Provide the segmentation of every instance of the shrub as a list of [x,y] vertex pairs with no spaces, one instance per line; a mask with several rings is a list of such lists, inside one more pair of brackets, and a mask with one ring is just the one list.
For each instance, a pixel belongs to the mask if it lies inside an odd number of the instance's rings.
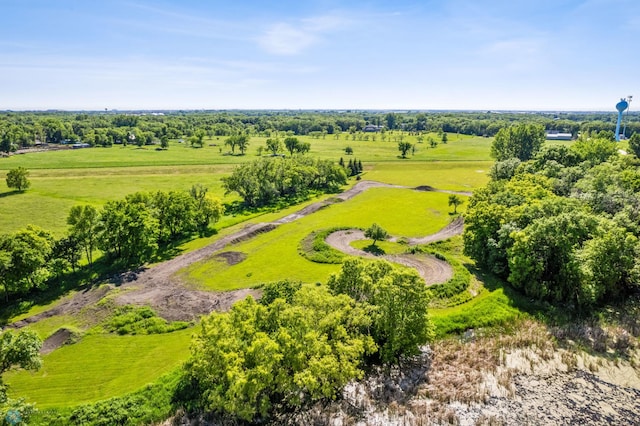
[[108,331],[117,333],[122,335],[127,334],[157,334],[166,333],[186,328],[190,325],[188,322],[176,321],[170,323],[160,317],[148,306],[140,307],[135,307],[127,304],[126,306],[118,307],[111,319],[106,322],[105,327]]
[[301,240],[298,247],[298,253],[305,258],[313,262],[331,264],[340,264],[347,255],[333,248],[326,243],[325,240],[331,233],[343,230],[355,229],[351,227],[333,227],[317,231],[314,231]]

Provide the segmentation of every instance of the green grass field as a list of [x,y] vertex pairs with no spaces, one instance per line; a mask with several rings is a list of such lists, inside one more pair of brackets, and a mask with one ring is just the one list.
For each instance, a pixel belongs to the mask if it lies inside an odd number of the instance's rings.
[[[23,166],[31,171],[32,188],[21,195],[0,188],[0,232],[10,232],[33,222],[61,236],[66,229],[66,217],[71,206],[82,202],[98,206],[136,191],[189,189],[194,183],[202,183],[226,202],[238,199],[233,195],[224,196],[220,178],[231,172],[234,165],[257,158],[256,149],[266,138],[253,138],[247,156],[223,155],[214,143],[223,143],[222,139],[205,140],[205,147],[197,150],[174,142],[168,151],[157,151],[153,148],[115,147],[28,154],[0,159],[0,176],[12,167]],[[389,188],[373,188],[345,202],[336,203],[306,217],[226,249],[244,253],[246,258],[233,266],[215,258],[194,264],[179,273],[186,282],[203,289],[224,290],[250,287],[283,279],[301,280],[306,283],[324,282],[341,265],[313,263],[297,253],[300,241],[314,231],[338,226],[366,228],[376,221],[393,236],[415,237],[431,234],[446,226],[451,219],[448,194]],[[44,339],[62,326],[87,332],[78,343],[62,347],[45,356],[43,369],[36,373],[12,372],[5,376],[13,397],[23,396],[41,407],[70,407],[135,391],[176,367],[187,358],[191,330],[158,335],[114,336],[95,329],[87,330],[85,318],[66,315],[50,317],[33,324],[32,328]],[[354,141],[328,136],[324,139],[300,138],[311,143],[311,155],[334,160],[356,158],[365,163],[363,178],[411,187],[426,185],[447,190],[470,191],[485,184],[491,163],[488,153],[491,139],[449,135],[449,143],[430,148],[427,142],[418,145],[415,155],[400,160],[396,141]],[[502,288],[484,289],[480,283],[479,296],[454,308],[431,310],[439,335],[458,331],[468,325],[484,325],[518,316],[519,312]],[[202,247],[251,223],[272,221],[298,210],[308,204],[332,196],[323,195],[279,211],[272,209],[234,216],[226,215],[216,226],[218,234],[185,242],[177,251],[188,251]],[[379,242],[379,246],[389,253],[404,251],[403,244]],[[36,305],[21,317],[40,312],[48,306]],[[345,146],[351,146],[355,152],[351,157],[344,155]],[[362,249],[371,242],[362,240],[353,245]],[[415,136],[406,136],[405,140],[415,143]],[[467,196],[464,203],[458,210],[465,211]]]
[[314,263],[302,257],[297,251],[298,243],[313,230],[326,228],[327,224],[334,226],[357,227],[365,228],[376,222],[388,231],[391,235],[411,237],[427,235],[444,227],[449,221],[448,195],[442,193],[413,191],[407,189],[373,188],[346,202],[334,204],[308,216],[291,223],[282,225],[274,230],[235,246],[230,250],[242,252],[247,256],[245,260],[232,266],[221,260],[215,259],[194,264],[187,268],[180,277],[196,286],[218,291],[250,287],[265,283],[288,278],[305,282],[324,282],[330,273],[338,270],[340,265],[333,265]]
[[86,335],[76,344],[64,346],[43,357],[43,368],[35,373],[21,371],[6,373],[5,378],[10,387],[10,396],[26,397],[29,402],[35,402],[39,408],[72,406],[104,399],[136,390],[175,368],[187,358],[192,330],[188,329],[167,334],[135,336],[97,335]]
[[[0,190],[0,232],[11,232],[30,224],[38,225],[59,235],[63,234],[67,227],[65,222],[69,209],[76,204],[91,204],[99,207],[108,201],[122,198],[127,194],[139,191],[170,190],[188,190],[193,184],[200,183],[210,188],[211,193],[222,198],[225,202],[237,199],[232,193],[225,197],[220,178],[229,174],[234,165],[257,158],[256,148],[264,145],[265,138],[253,137],[246,156],[226,155],[226,147],[208,145],[223,143],[224,138],[205,140],[204,148],[194,148],[174,142],[167,151],[158,151],[151,147],[144,148],[115,146],[110,148],[98,148],[29,153],[0,159],[0,176],[4,176],[9,169],[20,166],[27,168],[30,172],[31,188],[23,193],[15,193],[1,183]],[[430,185],[441,189],[468,190],[482,185],[487,182],[486,172],[490,166],[488,154],[491,140],[487,138],[451,135],[449,143],[430,148],[427,143],[417,144],[415,136],[405,136],[405,140],[415,143],[418,148],[415,155],[400,160],[396,142],[378,140],[374,141],[347,141],[342,134],[340,139],[299,137],[312,144],[311,155],[338,161],[341,156],[346,162],[354,157],[363,162],[366,172],[363,178],[402,185]],[[350,158],[343,153],[347,145],[355,150]],[[219,227],[227,226],[232,223],[222,223]]]

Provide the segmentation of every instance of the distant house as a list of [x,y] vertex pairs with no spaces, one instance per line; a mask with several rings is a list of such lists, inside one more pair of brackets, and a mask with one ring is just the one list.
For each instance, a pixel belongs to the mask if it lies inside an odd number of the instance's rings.
[[551,130],[553,131],[550,131],[546,132],[546,140],[567,141],[569,141],[573,139],[573,137],[572,133],[564,133]]
[[72,148],[75,149],[87,148],[91,147],[91,145],[87,143],[76,143],[72,145]]
[[362,130],[364,132],[378,132],[382,130],[383,126],[380,126],[369,124],[365,126],[364,126]]

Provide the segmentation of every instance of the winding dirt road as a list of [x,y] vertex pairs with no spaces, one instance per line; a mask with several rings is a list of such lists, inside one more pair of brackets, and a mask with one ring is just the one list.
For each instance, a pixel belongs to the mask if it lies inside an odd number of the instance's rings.
[[[334,248],[348,255],[370,258],[380,258],[416,269],[428,285],[445,282],[453,277],[453,271],[450,265],[446,262],[429,255],[415,255],[407,254],[387,255],[377,256],[362,250],[357,249],[351,246],[353,242],[366,239],[363,231],[355,229],[332,232],[326,237],[325,242]],[[446,227],[434,234],[425,237],[408,239],[408,244],[413,245],[426,244],[432,242],[444,240],[461,233],[463,228],[463,222],[462,218],[458,217]],[[390,241],[396,241],[398,237],[394,237]]]
[[[248,295],[259,296],[259,290],[245,289],[226,292],[211,292],[188,289],[176,276],[177,272],[194,263],[206,259],[225,248],[274,229],[279,225],[292,222],[337,202],[348,200],[373,187],[404,188],[423,190],[430,187],[413,188],[370,181],[360,181],[350,189],[334,197],[311,204],[296,212],[272,222],[251,224],[232,234],[228,235],[205,247],[176,257],[152,267],[129,271],[112,278],[108,286],[102,286],[88,289],[65,298],[53,308],[8,326],[18,328],[52,316],[66,314],[75,314],[108,295],[117,287],[120,291],[114,297],[115,303],[122,304],[150,305],[161,316],[169,320],[192,320],[211,312],[228,310],[232,304]],[[447,264],[441,265],[434,263],[417,262],[404,256],[389,260],[417,268],[428,283],[434,282],[431,277],[444,276],[446,268],[450,268]],[[436,234],[420,239],[411,239],[410,243],[421,244],[427,239],[436,237],[442,239],[462,231],[461,221],[455,228],[450,226]]]

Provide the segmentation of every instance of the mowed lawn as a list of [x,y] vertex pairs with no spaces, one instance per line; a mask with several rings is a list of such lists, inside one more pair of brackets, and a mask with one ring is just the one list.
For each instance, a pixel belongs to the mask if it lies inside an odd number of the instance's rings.
[[[234,265],[228,265],[224,259],[214,257],[194,264],[182,271],[181,278],[194,285],[213,290],[228,290],[255,286],[263,283],[286,279],[299,280],[306,283],[325,282],[329,274],[338,270],[340,265],[319,264],[310,261],[298,254],[298,246],[301,240],[313,231],[336,226],[365,228],[376,222],[392,235],[409,237],[424,236],[435,232],[447,225],[450,220],[448,201],[448,194],[389,188],[372,188],[348,201],[334,204],[308,216],[291,223],[282,225],[272,231],[231,247],[226,250],[245,253],[246,259]],[[251,221],[261,221],[266,218],[258,218]]]
[[[210,188],[211,193],[222,198],[225,202],[237,199],[233,194],[225,197],[220,178],[230,173],[236,165],[258,158],[256,153],[259,146],[265,147],[265,137],[252,137],[246,156],[228,155],[222,138],[205,139],[204,148],[195,148],[173,142],[168,150],[161,151],[151,147],[144,148],[115,146],[108,148],[98,148],[31,153],[0,159],[0,176],[4,176],[9,169],[21,166],[30,170],[31,188],[23,193],[15,193],[0,182],[0,232],[10,232],[23,228],[28,224],[38,225],[60,236],[66,231],[66,218],[71,207],[77,204],[91,204],[99,208],[107,201],[119,199],[135,191],[188,190],[193,184],[200,183]],[[448,143],[430,149],[427,142],[418,145],[415,136],[405,136],[404,140],[417,144],[416,154],[406,159],[400,159],[396,141],[383,141],[378,133],[376,141],[359,141],[345,140],[345,134],[337,140],[330,135],[324,138],[299,137],[312,145],[310,155],[333,160],[356,158],[365,164],[364,178],[405,185],[429,185],[444,189],[467,190],[485,183],[489,157],[490,138],[450,134]],[[346,156],[343,151],[347,145],[354,149],[353,156]]]
[[139,191],[152,191],[189,190],[191,186],[198,183],[207,186],[211,193],[221,198],[225,202],[239,199],[234,195],[225,196],[220,177],[228,175],[233,167],[228,165],[217,166],[179,166],[133,167],[95,169],[38,169],[30,171],[31,188],[23,193],[12,192],[5,187],[0,189],[0,231],[9,232],[22,228],[29,224],[38,225],[61,236],[67,228],[66,219],[71,208],[78,204],[90,204],[100,208],[105,202],[124,198],[128,194]]
[[4,378],[10,387],[10,397],[25,397],[28,402],[35,402],[38,408],[62,407],[97,401],[137,390],[180,365],[188,357],[190,340],[193,330],[187,329],[171,333],[155,335],[123,336],[100,334],[84,336],[78,343],[62,347],[43,357],[43,366],[38,372],[14,371],[6,373]]

